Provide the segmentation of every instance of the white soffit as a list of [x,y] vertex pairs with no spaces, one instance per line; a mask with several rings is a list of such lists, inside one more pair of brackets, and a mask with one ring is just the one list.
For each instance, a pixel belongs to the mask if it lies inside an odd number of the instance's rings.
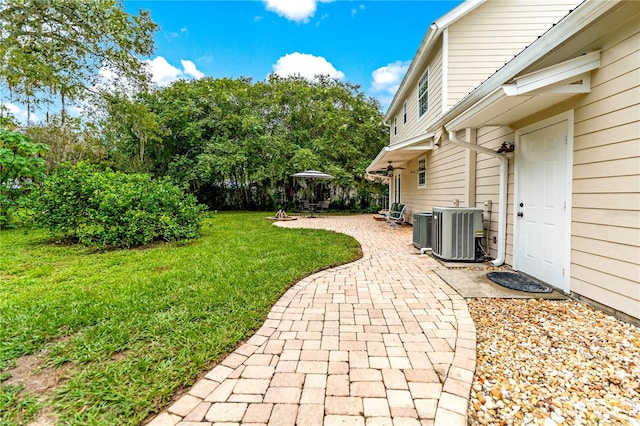
[[522,76],[514,78],[511,83],[504,84],[495,90],[446,124],[447,130],[459,130],[465,128],[478,128],[483,126],[502,125],[507,125],[554,105],[581,93],[589,93],[591,89],[590,72],[600,67],[600,51],[586,54],[547,68]]
[[413,159],[422,153],[433,149],[433,143],[434,133],[427,133],[383,148],[376,157],[365,170],[369,173],[386,169],[390,162],[397,166]]

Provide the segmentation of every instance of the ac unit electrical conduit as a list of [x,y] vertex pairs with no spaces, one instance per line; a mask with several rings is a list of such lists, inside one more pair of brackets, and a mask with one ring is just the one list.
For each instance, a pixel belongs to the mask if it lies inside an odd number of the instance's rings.
[[498,214],[498,247],[497,258],[490,262],[494,266],[499,266],[504,263],[506,256],[506,240],[507,218],[507,200],[508,168],[509,162],[507,154],[500,154],[490,149],[463,141],[457,138],[454,131],[448,130],[449,138],[453,143],[464,148],[485,154],[493,157],[497,157],[500,161],[499,205]]

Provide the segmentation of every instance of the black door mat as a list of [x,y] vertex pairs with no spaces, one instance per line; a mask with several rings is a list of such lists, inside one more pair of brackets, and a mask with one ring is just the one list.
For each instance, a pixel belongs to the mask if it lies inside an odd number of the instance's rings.
[[536,293],[550,293],[554,290],[526,276],[517,273],[507,272],[492,272],[487,274],[487,278],[496,283],[504,287],[515,290]]

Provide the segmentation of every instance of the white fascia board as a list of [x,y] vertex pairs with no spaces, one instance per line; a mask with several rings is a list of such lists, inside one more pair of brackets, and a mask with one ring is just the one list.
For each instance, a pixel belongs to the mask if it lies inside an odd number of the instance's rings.
[[475,9],[487,0],[468,0],[458,6],[451,11],[435,21],[435,25],[436,25],[440,28],[444,28],[449,26]]
[[389,151],[389,147],[387,146],[382,148],[378,154],[365,169],[366,173],[372,173],[372,167],[376,164],[382,160]]
[[[433,149],[433,143],[434,133],[426,133],[406,140],[388,147],[390,151],[395,151],[404,149],[423,150]],[[426,144],[422,144],[422,142],[426,142]]]
[[593,70],[599,68],[600,64],[600,51],[595,51],[546,68],[520,77],[516,77],[513,83],[503,85],[502,88],[507,96],[513,96],[532,93],[540,89],[545,93],[544,89],[566,83],[569,90],[576,89],[570,87],[572,82]]
[[[482,113],[488,108],[494,106],[504,98],[519,96],[532,97],[549,94],[564,94],[571,95],[579,93],[588,93],[591,89],[590,85],[591,81],[590,72],[600,66],[600,51],[596,51],[563,62],[524,76],[515,78],[513,83],[504,84],[471,106],[445,125],[448,130],[455,131],[465,127],[465,123]],[[514,106],[510,103],[505,103],[501,108],[505,110]],[[579,84],[574,83],[579,80]]]

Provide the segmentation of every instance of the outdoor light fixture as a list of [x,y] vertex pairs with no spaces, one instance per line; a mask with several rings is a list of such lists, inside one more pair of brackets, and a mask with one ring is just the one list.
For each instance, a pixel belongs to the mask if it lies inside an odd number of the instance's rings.
[[496,152],[499,153],[507,153],[514,152],[515,148],[515,144],[510,142],[503,142],[501,146]]

